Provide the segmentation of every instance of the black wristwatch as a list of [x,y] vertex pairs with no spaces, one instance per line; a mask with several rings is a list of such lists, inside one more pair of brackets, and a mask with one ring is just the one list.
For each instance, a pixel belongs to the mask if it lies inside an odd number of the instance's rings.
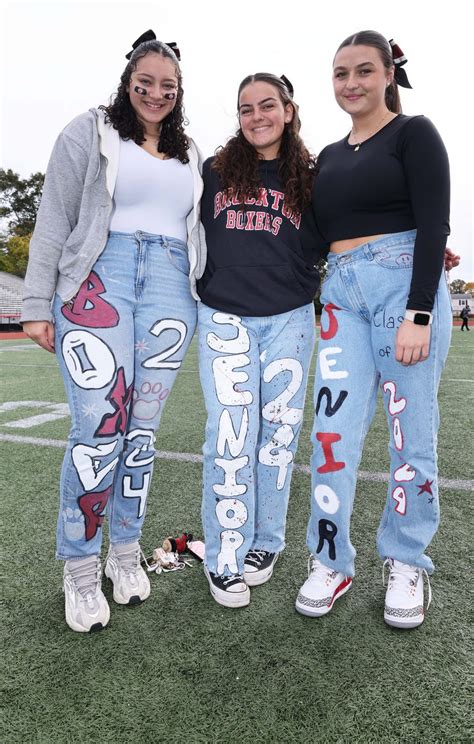
[[406,310],[404,318],[411,321],[415,324],[424,326],[432,324],[433,317],[431,312],[425,311]]

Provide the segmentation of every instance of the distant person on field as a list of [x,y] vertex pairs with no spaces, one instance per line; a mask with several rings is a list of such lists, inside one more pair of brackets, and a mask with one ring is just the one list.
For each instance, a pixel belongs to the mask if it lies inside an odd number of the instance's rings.
[[470,329],[468,323],[470,312],[470,306],[466,305],[462,310],[460,314],[460,316],[462,319],[461,332],[465,329],[469,331]]

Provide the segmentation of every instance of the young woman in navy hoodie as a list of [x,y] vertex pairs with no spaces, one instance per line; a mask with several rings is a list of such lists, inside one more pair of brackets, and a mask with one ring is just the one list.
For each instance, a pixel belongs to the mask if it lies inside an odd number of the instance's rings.
[[220,605],[242,607],[250,602],[249,586],[261,585],[271,577],[275,561],[283,549],[290,480],[302,420],[307,378],[315,337],[314,297],[319,283],[313,226],[301,217],[310,202],[316,164],[299,136],[300,122],[290,81],[264,72],[246,77],[239,86],[238,105],[239,128],[235,136],[204,164],[202,214],[208,253],[206,269],[198,284],[199,302],[198,311],[200,374],[208,414],[204,450],[204,485],[202,515],[206,547],[205,568],[212,596]]

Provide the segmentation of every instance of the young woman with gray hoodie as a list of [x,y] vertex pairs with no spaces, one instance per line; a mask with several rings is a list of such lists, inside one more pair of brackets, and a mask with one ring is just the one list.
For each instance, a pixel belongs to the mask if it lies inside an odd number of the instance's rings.
[[113,581],[113,598],[118,604],[135,605],[149,597],[150,583],[140,564],[139,542],[153,466],[155,435],[163,408],[192,337],[196,322],[196,277],[201,275],[205,260],[205,246],[199,218],[199,202],[202,191],[200,155],[193,141],[184,134],[183,92],[177,45],[159,42],[150,30],[135,42],[113,103],[77,116],[59,135],[49,163],[26,274],[22,320],[25,332],[44,349],[56,353],[65,384],[73,424],[62,468],[56,557],[64,561],[65,620],[74,631],[84,632],[102,629],[109,621],[110,609],[101,588],[102,571],[100,557],[104,514],[108,512],[110,543],[104,573]]

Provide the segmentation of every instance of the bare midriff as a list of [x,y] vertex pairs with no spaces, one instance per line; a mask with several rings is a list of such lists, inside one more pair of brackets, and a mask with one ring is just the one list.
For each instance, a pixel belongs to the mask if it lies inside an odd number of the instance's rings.
[[378,239],[384,237],[384,234],[379,234],[375,235],[367,236],[335,241],[331,243],[329,248],[330,252],[336,253],[340,253],[354,249],[366,243],[368,243]]

